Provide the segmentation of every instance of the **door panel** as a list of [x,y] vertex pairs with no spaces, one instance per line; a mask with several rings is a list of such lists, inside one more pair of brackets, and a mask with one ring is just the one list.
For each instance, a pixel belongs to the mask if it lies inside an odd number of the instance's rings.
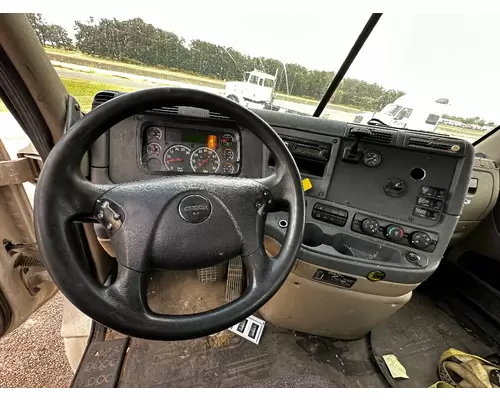
[[[22,145],[26,136],[21,128],[11,123],[6,123],[10,118],[15,121],[9,112],[0,112],[0,118],[3,122],[0,134],[0,220],[0,239],[2,244],[0,251],[0,337],[16,328],[29,318],[31,314],[57,293],[57,288],[50,280],[43,266],[35,244],[35,239],[32,204],[22,183],[8,184],[8,175],[1,173],[6,171],[3,166],[10,162],[16,144]],[[10,155],[3,143],[2,136],[10,142]],[[25,183],[31,186],[31,196],[34,192],[34,188],[31,184]]]

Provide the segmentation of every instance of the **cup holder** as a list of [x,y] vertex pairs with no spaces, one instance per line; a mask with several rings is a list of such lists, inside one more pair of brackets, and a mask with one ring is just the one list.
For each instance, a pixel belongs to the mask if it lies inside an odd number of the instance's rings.
[[320,227],[312,223],[306,223],[303,238],[303,244],[309,247],[317,247],[323,245],[329,246],[334,251],[343,255],[360,259],[365,259],[377,261],[398,263],[401,262],[401,253],[396,250],[377,243],[353,236],[347,234],[339,233],[332,235],[325,234]]
[[324,243],[323,238],[324,234],[322,230],[317,225],[310,223],[306,223],[304,230],[303,240],[303,244],[310,247],[315,247],[319,246]]

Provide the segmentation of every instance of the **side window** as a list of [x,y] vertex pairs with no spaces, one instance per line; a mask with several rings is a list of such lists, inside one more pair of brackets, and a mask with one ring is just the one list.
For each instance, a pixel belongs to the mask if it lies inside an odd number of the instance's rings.
[[426,121],[427,124],[436,125],[439,120],[440,117],[437,115],[433,114],[429,114]]
[[396,114],[401,108],[401,106],[399,106],[395,105],[388,109],[387,114],[392,116],[396,115]]
[[411,116],[413,109],[407,108],[403,108],[397,115],[395,118],[396,120],[400,120],[405,118],[409,118]]
[[265,79],[261,78],[259,80],[259,86],[264,86],[264,80]]
[[265,79],[264,84],[265,87],[273,87],[273,82],[275,82],[271,79]]
[[249,82],[249,83],[258,85],[259,78],[258,77],[254,75],[250,75]]

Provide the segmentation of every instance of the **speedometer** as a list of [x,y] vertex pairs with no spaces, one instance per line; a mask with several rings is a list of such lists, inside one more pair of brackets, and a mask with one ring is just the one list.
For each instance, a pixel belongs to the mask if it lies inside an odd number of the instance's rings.
[[187,147],[183,145],[174,145],[169,148],[165,153],[164,157],[164,161],[165,167],[167,171],[185,172],[190,170],[190,166],[189,159],[190,161],[191,150]]
[[219,155],[212,149],[208,147],[200,147],[192,153],[190,161],[191,166],[193,171],[203,173],[215,173],[219,170],[220,160]]

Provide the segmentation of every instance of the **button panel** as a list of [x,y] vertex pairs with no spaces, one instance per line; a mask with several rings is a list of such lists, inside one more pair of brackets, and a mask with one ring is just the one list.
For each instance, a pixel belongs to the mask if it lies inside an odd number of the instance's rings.
[[[434,252],[439,239],[437,234],[429,232],[424,232],[419,229],[412,228],[393,223],[389,221],[359,213],[354,216],[352,223],[351,229],[356,232],[376,238],[414,248],[428,252]],[[377,226],[377,229],[366,229],[367,220],[371,226]]]
[[348,215],[347,211],[334,206],[330,206],[322,203],[316,203],[313,208],[312,215],[313,218],[321,221],[339,226],[345,226],[347,221]]
[[427,219],[435,221],[438,221],[444,206],[447,195],[447,191],[445,189],[441,188],[426,186],[421,186],[419,195],[416,201],[415,206],[413,210],[413,215],[418,217]]

